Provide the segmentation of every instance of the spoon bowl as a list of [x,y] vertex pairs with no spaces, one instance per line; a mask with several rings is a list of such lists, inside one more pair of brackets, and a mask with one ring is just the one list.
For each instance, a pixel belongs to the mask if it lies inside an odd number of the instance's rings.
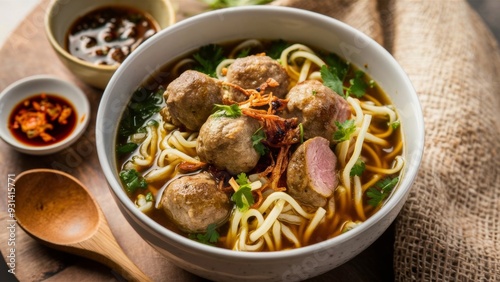
[[83,256],[100,262],[115,270],[128,280],[137,281],[151,281],[148,277],[128,258],[116,241],[100,208],[88,190],[82,183],[72,176],[60,171],[49,169],[34,169],[19,174],[16,178],[16,219],[19,225],[32,237],[46,245],[55,249]]

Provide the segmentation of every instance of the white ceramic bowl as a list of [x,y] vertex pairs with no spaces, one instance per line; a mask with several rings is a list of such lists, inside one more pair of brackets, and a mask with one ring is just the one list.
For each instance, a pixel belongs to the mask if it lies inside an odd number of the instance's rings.
[[[0,125],[0,137],[13,148],[20,152],[33,155],[45,155],[55,153],[66,148],[75,142],[84,132],[90,120],[90,105],[86,95],[77,87],[71,83],[53,76],[43,75],[36,75],[19,80],[5,88],[0,95],[0,119],[2,122]],[[8,121],[12,111],[20,103],[26,99],[40,93],[46,93],[61,97],[72,104],[77,114],[75,127],[71,133],[67,137],[60,141],[46,146],[34,146],[22,143],[13,136],[8,126]]]
[[[273,280],[302,280],[328,271],[348,261],[370,245],[384,232],[397,216],[405,201],[418,170],[423,150],[424,127],[420,104],[408,77],[392,56],[382,47],[362,33],[347,25],[326,16],[298,9],[268,6],[253,6],[215,11],[190,18],[164,30],[154,38],[141,46],[123,64],[110,81],[103,95],[97,117],[96,134],[99,159],[113,195],[126,219],[141,236],[175,264],[193,273],[216,281]],[[259,253],[239,252],[203,245],[171,232],[140,212],[126,195],[120,184],[114,153],[114,145],[117,128],[116,124],[133,92],[153,70],[190,51],[207,44],[248,38],[269,39],[280,39],[307,44],[334,52],[358,66],[370,66],[365,70],[389,95],[397,109],[400,117],[404,136],[404,156],[406,163],[398,189],[378,212],[355,229],[323,242],[297,249],[277,252]]]
[[162,29],[175,23],[175,12],[170,0],[88,0],[84,1],[78,0],[52,0],[49,5],[45,17],[45,32],[50,43],[61,61],[73,74],[86,83],[100,89],[104,89],[109,80],[118,67],[117,65],[110,66],[104,65],[96,65],[79,59],[71,55],[65,48],[65,41],[68,30],[71,26],[78,18],[95,9],[106,6],[115,5],[120,5],[135,8],[146,12],[154,18]]

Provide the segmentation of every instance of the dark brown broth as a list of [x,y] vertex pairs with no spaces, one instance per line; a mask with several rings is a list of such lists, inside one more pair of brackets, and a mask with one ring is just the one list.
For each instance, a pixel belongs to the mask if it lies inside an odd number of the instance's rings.
[[98,65],[114,65],[122,63],[125,58],[143,42],[158,31],[159,27],[155,20],[149,15],[142,11],[128,7],[120,6],[114,6],[110,7],[105,7],[94,10],[86,14],[75,21],[69,30],[67,35],[66,48],[72,55],[82,60]]

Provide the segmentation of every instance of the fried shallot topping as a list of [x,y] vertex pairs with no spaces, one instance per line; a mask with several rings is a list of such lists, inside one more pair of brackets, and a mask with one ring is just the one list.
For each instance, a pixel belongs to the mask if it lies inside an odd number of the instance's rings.
[[[288,100],[278,98],[271,93],[265,93],[265,90],[270,87],[276,87],[280,84],[275,80],[270,78],[256,89],[244,89],[237,85],[226,83],[225,84],[244,93],[249,98],[238,104],[242,114],[255,119],[259,121],[265,134],[265,139],[260,141],[270,148],[274,148],[273,152],[269,152],[268,156],[271,162],[263,172],[259,173],[259,177],[267,179],[261,188],[252,191],[255,201],[252,207],[259,207],[263,199],[262,192],[267,189],[271,189],[275,191],[285,191],[287,188],[281,185],[280,180],[287,167],[289,159],[289,150],[292,145],[300,142],[300,130],[297,118],[285,118],[278,116],[286,107]],[[224,188],[224,190],[230,190],[229,186]],[[228,101],[224,102],[231,104],[234,102]]]

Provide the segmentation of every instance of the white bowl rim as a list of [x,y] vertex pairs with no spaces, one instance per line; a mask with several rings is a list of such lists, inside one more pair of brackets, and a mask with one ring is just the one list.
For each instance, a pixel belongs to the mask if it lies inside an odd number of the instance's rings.
[[[164,227],[137,209],[125,193],[110,167],[106,165],[106,153],[103,147],[98,146],[98,155],[101,166],[111,188],[120,201],[133,216],[159,234],[193,250],[218,256],[249,260],[258,260],[264,258],[271,260],[280,260],[288,257],[301,256],[315,253],[326,247],[339,244],[358,236],[385,217],[400,202],[405,200],[419,169],[424,148],[424,123],[422,115],[418,115],[416,120],[419,139],[415,154],[412,155],[412,165],[409,169],[393,194],[377,212],[358,226],[348,232],[318,243],[294,249],[275,252],[242,252],[201,244],[173,232]],[[327,21],[332,25],[355,34],[370,43],[385,59],[393,64],[401,73],[406,73],[390,53],[371,38],[354,28],[336,19],[311,11],[290,7],[263,5],[261,6],[246,6],[229,8],[203,13],[181,21],[163,30],[155,36],[157,40],[162,37],[167,36],[174,30],[180,30],[201,19],[207,18],[222,17],[224,13],[233,12],[244,13],[250,11],[272,11],[280,13],[299,14],[304,17],[313,17],[318,20]],[[110,89],[121,74],[128,67],[128,62],[146,50],[155,41],[151,40],[141,44],[134,54],[127,58],[111,79],[103,94],[96,121],[102,120],[104,104],[108,101]],[[417,112],[422,113],[420,102],[409,78],[404,74],[404,83],[411,91],[410,96],[414,97],[414,106],[418,107]],[[98,126],[96,126],[96,140],[98,144],[103,144],[104,140]]]
[[[30,83],[35,84],[44,81],[54,84],[64,85],[62,86],[69,88],[77,99],[77,100],[65,96],[64,93],[52,93],[69,101],[77,110],[78,117],[77,118],[75,127],[68,137],[58,142],[45,146],[29,146],[17,141],[14,137],[12,138],[5,138],[4,134],[10,134],[10,132],[5,132],[2,128],[0,131],[1,139],[12,147],[21,152],[34,155],[42,155],[55,153],[66,148],[78,140],[78,139],[86,129],[90,121],[90,113],[91,115],[90,104],[88,98],[82,90],[74,84],[66,80],[64,80],[54,75],[40,74],[22,78],[7,86],[0,94],[0,100],[10,98],[5,96],[17,88]],[[22,99],[16,100],[17,101],[11,104],[16,105],[22,101]],[[30,95],[34,95],[37,93],[33,93]]]

